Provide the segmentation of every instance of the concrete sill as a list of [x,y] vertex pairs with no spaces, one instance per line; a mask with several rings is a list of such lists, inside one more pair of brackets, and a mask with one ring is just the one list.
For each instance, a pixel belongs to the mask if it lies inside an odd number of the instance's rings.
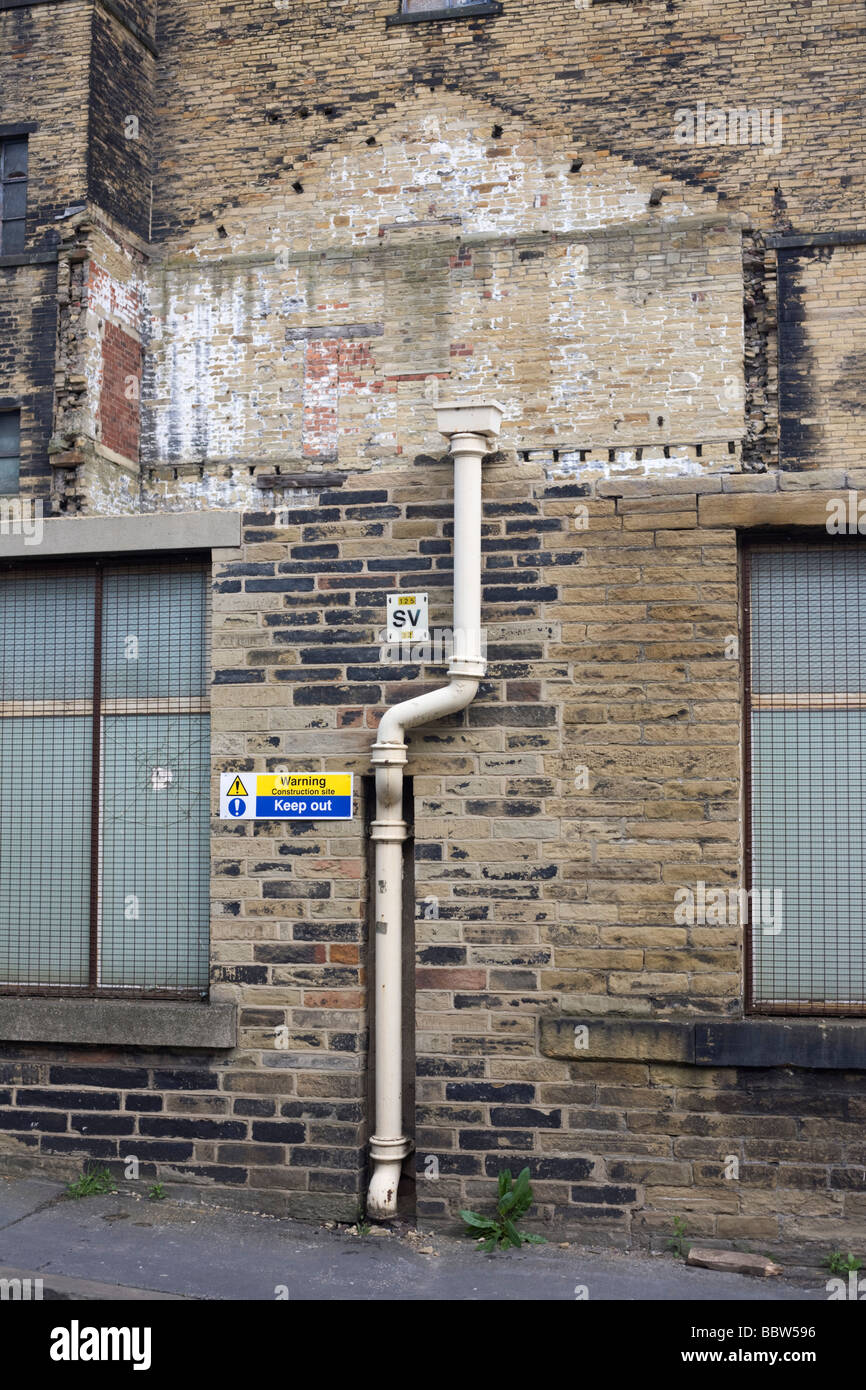
[[[45,519],[38,556],[98,555],[204,549],[237,548],[241,542],[241,515],[234,511],[203,510],[190,513],[176,512]],[[0,559],[30,555],[29,536],[0,535]]]
[[477,17],[501,15],[503,8],[501,0],[479,0],[479,3],[450,8],[403,12],[386,17],[386,25],[390,27],[396,25],[466,19]]
[[0,1042],[71,1043],[83,1045],[116,1045],[124,1047],[157,1047],[219,1049],[233,1049],[237,1040],[237,1012],[235,1004],[229,1002],[207,1003],[161,1001],[0,996]]
[[[540,1049],[543,1054],[572,1061],[595,1060],[652,1061],[710,1067],[771,1068],[776,1066],[823,1070],[866,1070],[866,1020],[826,1020],[755,1018],[743,1019],[647,1021],[593,1017],[568,1019],[543,1018],[540,1022]],[[576,1028],[587,1028],[586,1047],[576,1046]]]
[[52,264],[57,262],[58,255],[56,250],[48,250],[44,251],[37,251],[21,252],[4,255],[0,255],[0,268],[5,268],[44,264]]

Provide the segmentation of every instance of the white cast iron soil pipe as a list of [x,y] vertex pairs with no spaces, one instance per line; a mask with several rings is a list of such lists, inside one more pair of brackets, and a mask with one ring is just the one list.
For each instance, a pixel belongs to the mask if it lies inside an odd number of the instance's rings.
[[449,664],[449,685],[395,705],[381,719],[371,757],[376,777],[376,816],[370,831],[375,844],[375,1132],[371,1140],[372,1175],[367,1198],[367,1214],[377,1220],[395,1216],[400,1171],[412,1144],[403,1134],[402,1095],[402,858],[408,828],[403,818],[403,769],[407,760],[406,731],[464,708],[473,700],[486,669],[481,647],[481,461],[499,432],[504,407],[495,402],[467,400],[438,405],[437,428],[449,439],[454,465],[454,513],[453,656]]

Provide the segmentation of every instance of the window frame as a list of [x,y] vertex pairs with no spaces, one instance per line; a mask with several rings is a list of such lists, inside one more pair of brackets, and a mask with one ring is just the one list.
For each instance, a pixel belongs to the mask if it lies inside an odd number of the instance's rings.
[[17,452],[13,454],[6,454],[2,452],[2,442],[0,442],[0,463],[4,462],[9,459],[16,459],[18,464],[15,487],[6,492],[0,483],[0,497],[16,497],[20,495],[21,480],[22,442],[22,412],[20,406],[0,406],[0,416],[12,416],[16,418],[17,428]]
[[[827,545],[829,537],[826,530],[811,526],[801,527],[780,526],[756,528],[740,534],[738,550],[741,603],[742,705],[742,746],[743,878],[750,904],[754,901],[753,824],[752,727],[753,702],[752,681],[752,640],[751,560],[753,552],[761,547],[793,545]],[[866,1016],[866,997],[859,1003],[846,1002],[793,1000],[772,1002],[755,999],[752,915],[750,911],[748,920],[743,926],[743,1016],[756,1020],[793,1019],[863,1020]],[[836,537],[843,545],[848,538],[866,549],[866,541],[862,537]]]
[[[0,256],[13,256],[25,254],[27,246],[27,210],[30,176],[29,165],[30,153],[28,133],[0,136]],[[26,151],[26,171],[23,176],[8,178],[6,172],[7,150],[9,146],[23,144]],[[5,212],[6,200],[6,189],[10,186],[24,188],[24,208],[21,216],[7,217]],[[8,246],[6,227],[13,225],[17,226],[21,224],[23,232],[20,246]]]
[[404,10],[405,0],[400,0],[400,6],[397,13],[386,17],[387,26],[418,23],[451,21],[455,20],[499,16],[503,11],[501,0],[470,0],[470,4],[453,3],[448,0],[442,0],[438,7],[427,10]]
[[[171,713],[204,715],[210,737],[212,661],[212,620],[211,601],[212,556],[207,550],[177,550],[167,552],[119,553],[114,554],[0,558],[0,579],[9,573],[78,574],[95,576],[96,590],[92,642],[86,657],[91,664],[92,689],[88,697],[72,697],[71,703],[90,707],[79,712],[91,720],[92,739],[88,811],[84,834],[89,843],[88,930],[88,983],[19,983],[0,980],[0,999],[17,997],[88,1000],[161,1001],[168,1004],[194,1001],[198,1004],[209,1002],[211,915],[209,893],[207,903],[207,980],[199,987],[158,988],[131,984],[99,984],[102,921],[100,915],[102,856],[99,848],[104,828],[105,795],[101,782],[101,765],[106,745],[104,718],[124,714],[132,718],[166,712],[159,705],[189,703],[189,709],[174,708]],[[142,706],[152,701],[156,709],[107,710],[101,691],[103,658],[101,586],[106,571],[174,572],[186,569],[203,572],[206,602],[202,637],[205,677],[202,696],[140,696]],[[205,854],[209,877],[210,843]],[[110,703],[124,704],[123,696]],[[212,764],[208,758],[208,785]]]

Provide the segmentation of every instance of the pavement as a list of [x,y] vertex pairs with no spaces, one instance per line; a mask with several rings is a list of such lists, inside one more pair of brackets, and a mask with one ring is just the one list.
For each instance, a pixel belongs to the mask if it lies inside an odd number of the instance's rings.
[[780,1277],[765,1279],[691,1268],[669,1254],[653,1256],[593,1251],[578,1245],[552,1243],[489,1255],[480,1254],[469,1240],[399,1225],[393,1230],[322,1226],[169,1198],[155,1201],[129,1183],[113,1194],[73,1199],[66,1195],[65,1185],[42,1178],[0,1177],[0,1278],[41,1278],[44,1299],[90,1300],[243,1300],[558,1301],[591,1300],[751,1301],[826,1300],[825,1279],[819,1274],[799,1286]]

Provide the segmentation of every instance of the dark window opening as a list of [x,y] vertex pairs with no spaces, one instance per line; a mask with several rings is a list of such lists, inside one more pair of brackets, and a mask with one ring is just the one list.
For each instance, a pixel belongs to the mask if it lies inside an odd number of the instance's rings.
[[10,809],[0,841],[0,992],[198,996],[207,993],[209,918],[209,574],[203,562],[174,560],[164,563],[101,563],[9,566],[0,573],[0,758]]
[[794,1014],[866,1014],[866,625],[866,543],[842,536],[829,542],[792,540],[749,543],[744,552],[747,819],[746,830],[746,885],[749,893],[745,926],[747,1007],[754,1013]]
[[19,491],[20,461],[20,410],[15,410],[0,411],[0,495],[17,495]]
[[452,8],[459,8],[469,5],[478,3],[478,0],[402,0],[402,11],[408,13],[426,11],[437,11]]
[[388,24],[394,24],[430,20],[438,20],[463,17],[467,18],[500,15],[503,9],[502,0],[401,0],[399,12],[386,18]]
[[26,211],[28,168],[28,143],[26,137],[16,137],[0,141],[0,254],[13,255],[24,251],[26,240]]

